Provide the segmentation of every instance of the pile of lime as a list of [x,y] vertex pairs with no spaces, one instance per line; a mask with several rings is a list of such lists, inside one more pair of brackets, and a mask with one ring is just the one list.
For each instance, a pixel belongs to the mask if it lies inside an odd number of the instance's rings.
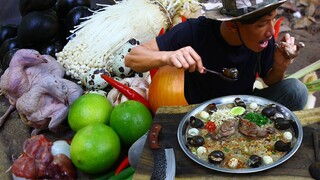
[[149,109],[147,108],[141,103],[137,101],[132,100],[128,100],[114,107],[110,117],[110,126],[116,131],[120,138],[123,145],[127,147],[131,145],[144,134],[148,131],[152,124],[152,115]]
[[244,114],[246,110],[245,108],[240,106],[235,106],[237,107],[233,107],[230,111],[230,113],[234,116],[240,116]]
[[76,133],[72,140],[70,147],[70,153],[73,164],[80,170],[86,173],[91,174],[100,173],[107,170],[114,165],[118,158],[121,151],[121,147],[128,147],[148,131],[152,123],[152,115],[149,109],[147,108],[141,103],[137,101],[131,100],[126,101],[114,107],[104,95],[90,93],[81,96],[73,102],[69,110],[68,118],[68,122],[72,130]]
[[108,124],[110,119],[110,115],[113,108],[112,104],[110,102],[105,96],[97,94],[91,93],[80,96],[80,97],[74,101],[69,110],[68,117],[68,122],[71,129],[76,132],[82,128],[90,124],[95,123],[101,123]]

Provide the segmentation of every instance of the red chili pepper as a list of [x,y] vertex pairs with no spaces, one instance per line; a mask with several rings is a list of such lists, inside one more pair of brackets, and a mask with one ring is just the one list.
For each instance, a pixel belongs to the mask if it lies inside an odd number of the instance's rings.
[[158,34],[158,36],[163,35],[165,32],[164,28],[161,28],[161,29]]
[[186,17],[182,15],[181,17],[181,21],[184,22],[188,19]]
[[119,173],[127,167],[129,166],[129,161],[128,157],[129,156],[125,157],[121,163],[120,163],[115,172],[115,175],[119,174]]
[[101,77],[113,87],[120,91],[123,95],[125,95],[128,99],[135,100],[142,103],[143,104],[148,108],[150,108],[149,102],[142,96],[138,93],[129,87],[119,82],[108,76],[104,74],[102,74]]
[[256,79],[259,78],[259,72],[256,72]]
[[208,121],[205,126],[205,127],[208,131],[213,132],[216,130],[216,124],[214,122],[210,121]]
[[150,73],[151,81],[158,70],[158,68],[154,68],[150,70]]
[[284,17],[280,17],[279,20],[278,18],[274,26],[275,34],[274,33],[275,40],[277,40],[280,32],[280,26],[282,22],[284,19]]

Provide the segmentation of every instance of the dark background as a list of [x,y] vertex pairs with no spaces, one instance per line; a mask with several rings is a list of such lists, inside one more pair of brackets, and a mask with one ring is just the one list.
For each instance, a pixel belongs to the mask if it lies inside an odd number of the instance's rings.
[[[0,10],[0,25],[4,25],[9,23],[18,24],[20,21],[19,2],[19,0],[0,0],[0,5],[1,3]],[[91,0],[92,7],[95,7],[97,3],[106,4],[113,4],[114,1],[112,0]]]

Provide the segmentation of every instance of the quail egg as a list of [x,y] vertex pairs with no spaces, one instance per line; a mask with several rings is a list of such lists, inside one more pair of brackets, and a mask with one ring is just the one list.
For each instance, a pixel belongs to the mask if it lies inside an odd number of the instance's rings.
[[267,165],[274,163],[273,162],[273,161],[272,157],[265,155],[267,156],[263,156],[262,159],[264,164]]
[[197,148],[197,155],[200,156],[204,155],[207,151],[207,149],[205,147],[201,146]]
[[283,133],[283,138],[287,141],[291,141],[293,137],[291,132],[287,131]]
[[256,110],[258,107],[257,103],[252,102],[251,104],[250,102],[249,108],[253,110]]
[[210,117],[209,113],[205,111],[201,111],[200,113],[200,117],[206,120]]
[[81,79],[81,81],[82,85],[86,87],[87,90],[99,90],[106,88],[108,84],[101,76],[101,74],[104,74],[108,76],[111,76],[109,72],[105,69],[103,68],[99,68],[97,69],[92,69],[87,72]]
[[133,47],[140,44],[140,42],[133,38],[132,38],[124,44],[123,48],[116,54],[112,60],[111,66],[112,72],[115,76],[117,76],[121,78],[129,77],[134,74],[134,71],[130,68],[125,66],[124,57],[130,52],[132,48]]
[[191,136],[195,136],[199,135],[199,130],[196,128],[192,128],[188,130],[188,134]]
[[227,165],[231,168],[236,168],[238,166],[239,162],[240,161],[236,158],[231,158],[227,163]]

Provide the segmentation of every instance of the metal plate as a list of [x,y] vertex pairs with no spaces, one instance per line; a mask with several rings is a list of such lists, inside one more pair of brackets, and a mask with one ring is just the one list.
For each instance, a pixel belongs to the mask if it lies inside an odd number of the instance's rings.
[[[302,142],[303,136],[303,130],[301,125],[299,121],[295,115],[288,109],[282,105],[277,103],[260,97],[245,95],[233,95],[231,96],[227,96],[206,101],[195,108],[185,115],[181,121],[178,127],[177,137],[180,146],[186,155],[194,161],[199,164],[207,168],[218,171],[222,172],[231,173],[251,173],[263,171],[277,166],[283,163],[289,159],[297,151],[300,146]],[[207,105],[214,103],[219,107],[219,106],[228,104],[232,104],[237,97],[241,98],[246,104],[255,103],[261,106],[266,106],[270,104],[275,104],[281,107],[288,112],[294,122],[292,127],[294,133],[295,139],[293,147],[290,151],[277,161],[273,163],[268,165],[264,165],[257,168],[236,169],[232,169],[220,167],[212,164],[200,159],[188,149],[187,145],[186,147],[187,141],[186,132],[189,125],[189,120],[191,116],[193,116],[203,110],[204,110]]]

